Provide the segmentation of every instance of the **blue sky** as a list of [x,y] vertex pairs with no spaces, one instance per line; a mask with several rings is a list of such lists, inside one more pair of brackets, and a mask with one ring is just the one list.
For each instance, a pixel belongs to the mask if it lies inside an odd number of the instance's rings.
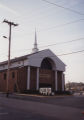
[[[41,48],[40,47],[40,46],[44,46],[50,44],[55,44],[55,43],[68,41],[80,38],[84,38],[84,20],[81,20],[72,24],[64,25],[63,27],[63,23],[64,24],[81,19],[84,19],[84,15],[82,15],[63,9],[45,2],[41,0],[0,0],[0,62],[7,59],[8,49],[8,40],[1,37],[4,35],[8,37],[9,33],[9,28],[7,24],[1,22],[5,19],[7,19],[14,22],[19,24],[19,26],[17,27],[13,27],[12,30],[12,34],[11,53],[11,58],[12,58],[30,53],[32,48],[33,48],[35,29],[36,27],[37,33],[38,46],[40,50],[49,48],[50,49],[57,55],[58,55],[75,51],[83,50],[84,48],[84,39],[66,44],[63,44],[49,47]],[[84,52],[80,53],[64,56],[59,56],[60,59],[67,65],[65,74],[66,78],[66,82],[70,81],[79,82],[84,82],[84,73],[83,75],[84,67]],[[68,8],[73,9],[83,14],[84,14],[84,0],[47,0],[49,1]]]

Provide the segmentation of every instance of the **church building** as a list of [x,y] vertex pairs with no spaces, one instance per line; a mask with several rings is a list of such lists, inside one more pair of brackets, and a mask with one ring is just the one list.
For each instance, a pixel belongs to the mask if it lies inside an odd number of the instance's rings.
[[[24,56],[19,57],[12,59],[11,58],[10,65],[10,73],[8,83],[8,90],[11,92],[23,92],[28,91],[26,92],[35,91],[39,91],[39,89],[45,87],[45,88],[49,87],[51,88],[53,92],[62,91],[66,90],[65,89],[65,78],[64,74],[65,70],[65,65],[51,50],[47,49],[40,51],[38,49],[37,44],[36,31],[35,33],[35,39],[34,48],[32,49],[32,53]],[[0,91],[5,92],[7,91],[7,77],[8,61],[5,61],[0,63]]]

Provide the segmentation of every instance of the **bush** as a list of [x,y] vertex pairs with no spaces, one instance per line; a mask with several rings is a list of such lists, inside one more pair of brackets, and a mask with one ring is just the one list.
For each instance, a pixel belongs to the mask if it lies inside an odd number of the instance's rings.
[[20,93],[31,94],[39,94],[39,91],[35,90],[25,90],[22,92]]

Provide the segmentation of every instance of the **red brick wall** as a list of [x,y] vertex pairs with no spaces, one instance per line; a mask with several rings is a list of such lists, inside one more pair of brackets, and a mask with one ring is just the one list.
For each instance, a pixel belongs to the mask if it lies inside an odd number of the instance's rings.
[[[15,84],[16,84],[16,88],[18,92],[20,92],[26,90],[27,84],[27,67],[23,67],[21,68],[15,68],[10,70],[10,74],[8,83],[8,87],[10,92],[14,92],[15,88]],[[7,77],[5,81],[4,78],[4,73],[8,74],[7,73],[7,70],[0,72],[0,91],[6,92],[7,88]],[[13,71],[15,73],[15,77],[13,79],[12,75]]]
[[31,67],[30,70],[30,89],[32,90],[36,90],[36,84],[37,72],[37,68],[33,67]]
[[4,72],[0,72],[0,91],[1,91],[5,92],[6,90],[6,80],[4,80],[4,75],[6,72],[5,70]]
[[[9,91],[13,92],[14,90],[14,86],[17,81],[17,69],[12,69],[10,72],[10,77],[8,82],[9,84],[8,88],[9,86]],[[15,77],[13,79],[12,74],[14,71]]]
[[27,86],[27,67],[21,67],[23,68],[18,68],[18,74],[17,78],[18,88],[20,92],[24,92],[22,91],[26,90]]
[[[9,91],[14,92],[15,85],[16,83],[17,91],[24,92],[22,91],[26,90],[27,86],[27,67],[21,67],[23,68],[19,68],[11,69],[10,72],[9,87]],[[46,84],[51,85],[53,91],[54,89],[55,91],[55,72],[51,70],[40,69],[39,74],[39,84]],[[36,90],[36,85],[37,71],[36,73],[37,69],[38,68],[32,67],[30,69],[30,89],[32,90]],[[7,73],[6,69],[5,71],[0,72],[0,91],[6,92],[7,86],[7,80],[8,79],[4,80],[4,73]],[[58,90],[61,91],[62,89],[62,72],[58,71],[57,73],[58,83]],[[16,73],[15,74],[15,78],[12,78],[12,72]]]
[[[13,92],[14,84],[16,83],[17,77],[17,69],[11,69],[10,72],[10,74],[8,82],[8,87],[9,91]],[[0,91],[6,92],[7,90],[7,70],[0,72]],[[15,74],[15,76],[16,77],[12,78],[12,72],[16,73]],[[4,79],[4,75],[6,72],[6,79]]]
[[58,91],[62,91],[62,73],[63,72],[59,71],[57,73],[57,77],[58,83],[57,81],[58,85]]

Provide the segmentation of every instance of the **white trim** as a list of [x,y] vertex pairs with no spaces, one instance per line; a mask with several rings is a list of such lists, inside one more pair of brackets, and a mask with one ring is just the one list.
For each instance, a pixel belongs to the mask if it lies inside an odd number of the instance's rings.
[[56,84],[58,84],[57,79],[57,71],[55,71],[55,91],[59,90],[58,89],[58,85]]
[[65,71],[65,65],[54,53],[49,50],[45,50],[41,51],[36,53],[37,54],[33,54],[29,56],[28,57],[28,66],[41,67],[41,62],[42,64],[43,59],[47,58],[46,57],[51,59],[53,61],[54,65],[54,70],[63,71]]
[[[16,62],[11,63],[10,68],[16,68],[19,67],[17,68],[24,66],[28,66],[28,59],[24,60],[20,60]],[[6,63],[7,64],[0,65],[0,71],[8,69],[8,64]]]
[[27,90],[31,89],[30,88],[30,66],[28,66],[27,75]]
[[36,85],[36,90],[39,90],[39,68],[37,68],[37,74]]

